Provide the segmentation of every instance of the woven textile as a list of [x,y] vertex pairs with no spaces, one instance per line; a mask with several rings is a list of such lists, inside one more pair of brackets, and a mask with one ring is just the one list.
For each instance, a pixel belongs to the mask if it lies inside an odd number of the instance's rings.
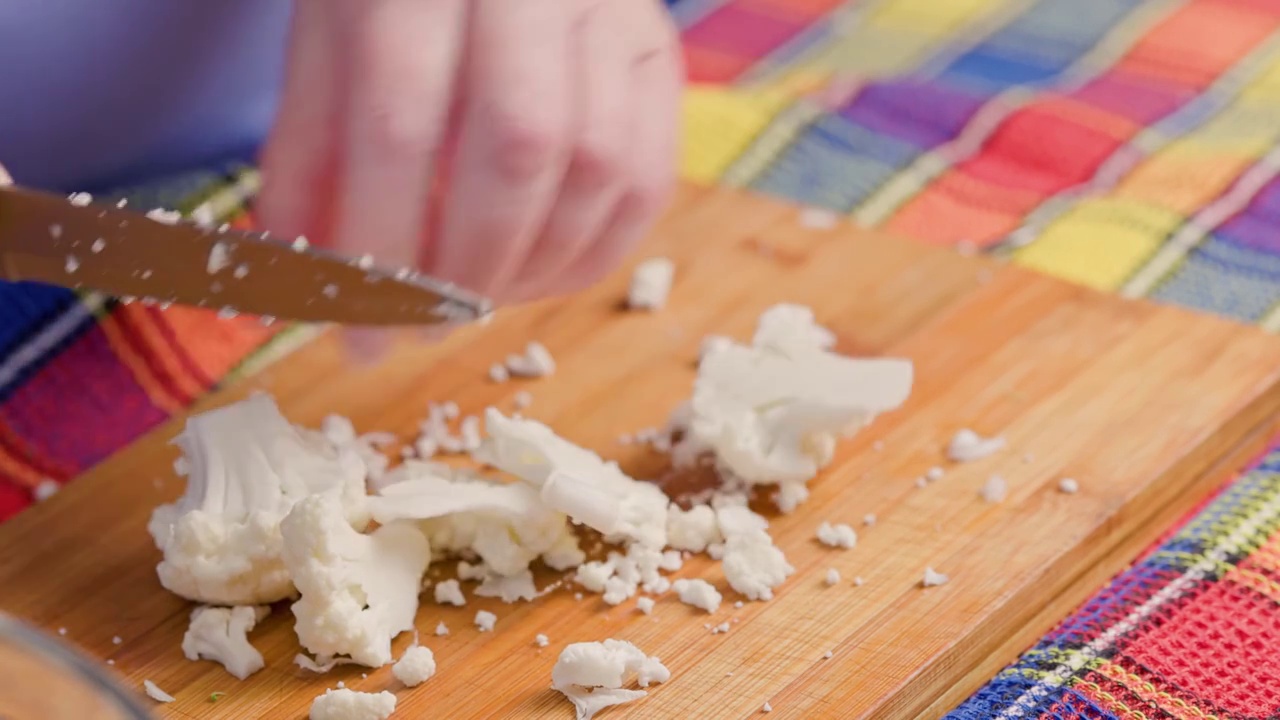
[[1148,718],[1264,720],[1280,716],[1280,665],[1275,661],[1280,639],[1280,450],[1279,445],[1103,589],[985,687],[949,715],[947,720],[989,720],[995,718]]
[[[682,174],[691,181],[747,187],[847,214],[857,222],[937,244],[967,243],[1032,268],[1101,289],[1193,307],[1280,329],[1280,180],[1280,0],[681,0],[676,5],[693,87],[687,94]],[[1280,677],[1270,659],[1280,637],[1280,454],[1274,454],[1223,491],[953,714],[953,718],[1263,718],[1280,716]],[[146,308],[44,287],[0,284],[0,520],[25,507],[43,478],[64,483],[226,380],[306,340],[302,330],[274,332],[249,319],[221,320],[202,310]],[[126,192],[135,206],[191,208],[205,202],[220,219],[245,225],[257,178],[250,168],[228,167]]]

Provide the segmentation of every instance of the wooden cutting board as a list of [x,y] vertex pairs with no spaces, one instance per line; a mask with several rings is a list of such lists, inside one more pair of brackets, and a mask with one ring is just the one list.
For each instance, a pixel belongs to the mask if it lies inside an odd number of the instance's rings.
[[[791,516],[772,516],[772,533],[798,571],[773,601],[736,607],[717,563],[697,557],[679,575],[708,578],[725,593],[726,603],[713,617],[664,596],[652,617],[562,588],[535,602],[513,606],[476,598],[461,610],[424,603],[417,624],[439,663],[439,675],[415,690],[399,687],[387,668],[367,673],[346,665],[321,678],[295,668],[291,615],[281,608],[252,635],[269,667],[241,684],[214,664],[186,662],[178,649],[190,606],[160,589],[153,570],[158,556],[144,527],[151,508],[182,490],[170,469],[179,418],[120,452],[48,502],[0,527],[0,608],[50,629],[66,627],[67,638],[113,666],[131,688],[150,678],[179,699],[156,712],[174,718],[303,718],[313,697],[340,680],[353,689],[397,692],[400,718],[572,718],[571,705],[548,687],[557,651],[569,642],[621,637],[662,658],[674,675],[642,701],[607,711],[601,718],[747,718],[767,701],[780,718],[934,717],[946,711],[1052,624],[1224,475],[1223,460],[1252,447],[1280,414],[1280,339],[1226,321],[1099,294],[1021,270],[851,229],[803,230],[794,207],[738,193],[686,189],[645,250],[675,259],[679,275],[667,309],[654,314],[620,312],[627,272],[581,297],[504,312],[489,327],[469,329],[436,347],[402,344],[378,367],[353,367],[328,336],[201,404],[206,409],[260,389],[273,392],[291,419],[314,427],[327,412],[345,413],[363,430],[390,430],[410,438],[429,401],[455,400],[470,414],[492,404],[510,411],[514,392],[528,389],[535,399],[527,413],[647,478],[662,472],[662,457],[615,443],[619,434],[658,424],[690,390],[699,340],[710,332],[748,337],[759,312],[779,300],[810,304],[849,354],[907,356],[916,362],[917,382],[910,402],[840,446],[835,464],[812,483],[812,498]],[[554,378],[498,385],[486,381],[486,368],[533,338],[546,343],[560,362]],[[1010,447],[994,457],[958,467],[945,462],[941,448],[961,426],[1007,437]],[[852,551],[828,550],[814,541],[815,528],[823,520],[855,523],[861,539]],[[979,490],[993,472],[1008,479],[1009,497],[998,505],[984,502]],[[498,614],[496,632],[480,634],[470,622],[479,608]],[[945,586],[924,589],[919,582],[927,565],[951,576]],[[945,479],[918,490],[915,479],[935,464],[947,469]],[[1080,481],[1078,495],[1056,490],[1067,475]],[[822,581],[833,566],[844,579],[833,588]],[[732,631],[714,636],[704,626],[725,621]],[[448,638],[431,634],[441,619],[452,629]],[[549,635],[550,648],[535,648],[536,633]],[[873,528],[861,526],[867,512],[879,518]]]

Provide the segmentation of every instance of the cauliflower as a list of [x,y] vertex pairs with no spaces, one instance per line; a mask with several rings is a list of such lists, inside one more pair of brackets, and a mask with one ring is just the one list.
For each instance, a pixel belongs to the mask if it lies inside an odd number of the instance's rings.
[[646,695],[645,691],[621,689],[625,679],[630,672],[636,672],[639,686],[646,689],[651,683],[669,681],[670,673],[657,657],[648,657],[632,643],[610,639],[603,642],[586,642],[569,644],[561,653],[552,671],[553,688],[566,696],[575,705],[577,720],[589,720],[598,712],[608,707],[636,700]]
[[532,420],[507,418],[491,407],[486,414],[486,426],[490,436],[475,454],[476,459],[516,476],[537,488],[543,504],[604,534],[606,541],[615,542],[624,540],[658,548],[666,546],[667,498],[660,488],[650,483],[636,481],[622,472],[615,462],[606,462],[593,452],[577,446],[558,436],[547,426]]
[[324,694],[314,699],[309,712],[309,720],[387,720],[395,710],[397,700],[395,695],[387,691],[376,693],[359,692],[344,688],[326,690]]
[[431,678],[436,672],[436,663],[432,651],[428,648],[418,645],[414,645],[406,650],[400,659],[392,666],[392,674],[403,684],[410,687],[416,686]]
[[177,502],[157,507],[147,527],[164,556],[157,569],[161,584],[172,592],[195,601],[220,605],[253,605],[270,603],[290,596],[295,592],[283,562],[280,523],[298,500],[318,492],[335,491],[343,497],[344,518],[359,528],[368,520],[364,507],[364,468],[360,459],[348,451],[339,451],[317,434],[304,432],[287,422],[270,396],[256,395],[246,400],[189,418],[184,432],[174,441],[184,452],[178,467],[188,472],[186,492]]
[[713,451],[720,466],[749,484],[804,483],[832,461],[837,435],[861,428],[881,412],[900,406],[907,399],[912,383],[912,362],[893,359],[851,359],[791,339],[784,341],[770,335],[769,344],[756,347],[733,345],[707,356],[699,367],[693,394],[689,441]]
[[524,483],[502,483],[455,473],[447,477],[449,470],[429,463],[407,463],[388,475],[398,480],[384,488],[383,496],[369,500],[373,517],[380,522],[402,519],[418,520],[437,555],[459,554],[479,556],[492,574],[500,576],[515,576],[525,572],[531,563],[542,554],[552,566],[568,567],[581,562],[584,557],[565,515],[548,508],[540,499],[537,490]]
[[265,667],[263,657],[248,641],[247,633],[270,612],[268,607],[239,606],[232,608],[198,607],[192,612],[189,626],[182,640],[182,650],[186,658],[193,661],[203,658],[221,663],[230,674],[241,680]]
[[300,500],[281,524],[286,567],[302,597],[292,605],[299,642],[311,653],[322,656],[348,656],[357,663],[376,668],[391,662],[391,640],[401,632],[412,629],[422,578],[430,557],[428,541],[414,525],[401,522],[384,525],[368,536],[360,533],[349,525],[337,493],[325,493]]

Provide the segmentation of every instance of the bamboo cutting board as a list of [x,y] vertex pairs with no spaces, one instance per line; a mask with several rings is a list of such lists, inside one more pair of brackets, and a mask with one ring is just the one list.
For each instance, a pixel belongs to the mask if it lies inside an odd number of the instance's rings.
[[[667,309],[653,314],[621,312],[626,271],[584,296],[503,312],[489,327],[466,329],[438,347],[400,344],[386,362],[372,368],[352,367],[327,336],[201,405],[220,405],[256,389],[270,390],[293,421],[315,426],[328,411],[346,414],[363,430],[390,430],[410,438],[429,401],[456,400],[468,414],[492,404],[511,411],[513,393],[528,389],[535,399],[527,413],[647,478],[663,472],[662,457],[614,442],[619,434],[658,424],[690,390],[699,340],[709,332],[748,337],[760,311],[781,300],[810,304],[849,354],[907,356],[915,361],[917,382],[909,403],[840,446],[835,464],[811,484],[812,498],[791,516],[771,516],[773,536],[797,571],[772,601],[736,608],[717,563],[696,557],[678,574],[708,578],[727,600],[713,617],[664,596],[651,618],[634,611],[634,600],[612,609],[591,594],[577,601],[569,584],[535,602],[511,606],[480,598],[457,610],[425,601],[416,624],[440,664],[437,676],[417,689],[401,688],[386,668],[367,673],[347,665],[319,678],[290,663],[297,649],[287,609],[279,608],[251,637],[269,666],[242,684],[211,663],[185,661],[179,647],[190,606],[160,589],[153,572],[158,556],[143,526],[152,508],[182,491],[170,468],[179,419],[132,445],[49,501],[0,527],[0,608],[54,629],[98,658],[111,658],[128,687],[150,678],[179,699],[156,712],[171,718],[304,718],[312,698],[340,680],[353,689],[397,692],[397,718],[571,718],[571,705],[548,687],[557,651],[569,642],[622,638],[663,659],[674,676],[637,703],[607,710],[600,718],[750,718],[768,700],[778,718],[930,718],[947,710],[1081,598],[1221,475],[1214,463],[1248,445],[1280,414],[1280,340],[1225,321],[1106,296],[1023,271],[854,230],[802,230],[794,208],[743,194],[686,189],[645,250],[675,259],[678,278]],[[553,378],[496,385],[485,380],[487,367],[534,338],[548,345],[559,362]],[[961,467],[944,462],[942,448],[961,426],[1008,438],[1007,451]],[[823,520],[857,525],[861,539],[851,552],[826,549],[812,539]],[[982,501],[979,489],[993,472],[1008,479],[1009,497],[997,505]],[[479,608],[498,614],[496,632],[480,634],[471,623]],[[949,584],[924,590],[919,583],[927,565],[951,576]],[[935,464],[948,470],[943,480],[918,490],[914,480]],[[1065,476],[1079,479],[1078,495],[1056,491]],[[822,581],[832,566],[844,579],[833,588]],[[731,632],[713,635],[703,626],[726,621]],[[431,634],[441,619],[451,628],[448,638]],[[536,633],[549,635],[550,648],[535,647]],[[879,517],[873,528],[860,524],[867,512]]]

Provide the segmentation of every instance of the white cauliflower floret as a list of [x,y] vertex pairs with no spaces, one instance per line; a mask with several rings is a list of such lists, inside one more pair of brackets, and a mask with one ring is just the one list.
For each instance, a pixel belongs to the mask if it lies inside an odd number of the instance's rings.
[[241,680],[265,667],[263,657],[248,641],[247,633],[270,612],[268,607],[239,606],[231,608],[197,607],[191,614],[190,623],[182,642],[182,651],[187,659],[195,661],[201,658],[221,663],[229,673]]
[[400,659],[392,666],[392,674],[403,684],[410,687],[416,686],[431,678],[436,673],[436,663],[432,651],[425,647],[416,645],[407,649]]
[[376,668],[391,662],[391,641],[398,633],[412,629],[422,578],[430,557],[429,545],[420,531],[410,523],[388,523],[367,536],[356,531],[346,521],[341,503],[334,493],[303,498],[282,523],[285,563],[302,597],[292,605],[299,642],[313,654],[325,656],[347,656],[361,664]]
[[387,691],[376,693],[359,692],[344,688],[327,690],[324,694],[315,698],[310,709],[309,720],[387,720],[395,710],[396,702],[395,695]]
[[766,348],[785,353],[795,350],[830,350],[836,345],[836,337],[831,331],[817,324],[812,310],[808,307],[800,305],[783,303],[771,307],[760,315],[752,341],[752,345],[758,348]]
[[711,584],[701,579],[692,579],[682,578],[675,581],[672,586],[682,603],[704,610],[709,613],[715,613],[722,601],[722,596]]
[[727,581],[734,590],[752,600],[770,600],[773,596],[773,589],[779,586],[794,572],[794,568],[789,564],[781,550],[774,546],[771,539],[766,533],[756,532],[731,537],[727,540],[722,561],[722,568]]
[[621,688],[630,672],[636,673],[638,684],[643,688],[669,680],[670,672],[657,657],[648,657],[632,643],[610,639],[603,642],[587,642],[570,644],[562,651],[552,672],[553,688],[565,695],[575,705],[577,720],[589,720],[598,712],[608,707],[632,701],[644,697],[647,693],[642,690],[626,690]]
[[184,451],[182,466],[188,473],[186,493],[177,502],[156,508],[147,527],[164,557],[156,569],[163,587],[191,600],[220,605],[254,605],[277,601],[292,595],[294,590],[281,556],[280,522],[300,498],[329,490],[342,493],[344,516],[357,527],[368,521],[364,506],[364,471],[362,462],[351,452],[337,450],[317,434],[304,432],[287,422],[270,396],[257,395],[241,402],[191,417],[183,433],[175,441]]
[[490,436],[475,454],[477,459],[518,477],[539,489],[541,500],[546,506],[602,533],[608,542],[629,541],[659,548],[666,546],[666,512],[668,501],[661,489],[650,483],[636,481],[622,472],[614,462],[606,462],[594,453],[560,438],[549,427],[532,420],[507,418],[491,407],[486,414],[486,427]]
[[852,359],[815,349],[783,351],[734,345],[708,356],[700,366],[692,400],[693,417],[689,431],[692,441],[713,451],[720,466],[749,484],[804,483],[832,461],[837,437],[866,425],[878,413],[898,407],[907,399],[912,381],[912,365],[909,361],[889,359]]
[[398,480],[383,489],[382,496],[368,500],[374,518],[380,522],[401,519],[419,520],[437,555],[442,557],[451,553],[479,555],[492,573],[503,576],[517,575],[527,570],[530,563],[542,555],[563,567],[579,564],[584,557],[565,515],[549,508],[541,501],[537,490],[524,483],[500,483],[468,477],[442,477],[439,468],[427,463],[407,463],[388,475]]
[[668,511],[668,543],[671,547],[692,552],[703,552],[708,545],[719,543],[722,539],[715,512],[709,505],[695,505],[687,511],[682,510],[673,503]]

